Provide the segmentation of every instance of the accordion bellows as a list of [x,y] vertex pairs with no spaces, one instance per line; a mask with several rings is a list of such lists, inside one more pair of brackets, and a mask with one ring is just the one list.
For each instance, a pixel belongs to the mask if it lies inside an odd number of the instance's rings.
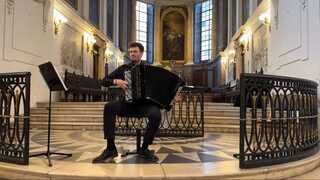
[[144,100],[153,102],[161,108],[163,109],[170,110],[175,96],[180,93],[182,87],[185,83],[184,80],[177,75],[172,72],[160,67],[153,66],[147,65],[139,65],[133,67],[125,72],[125,79],[128,83],[130,89],[125,92],[125,99],[127,102],[144,101]]

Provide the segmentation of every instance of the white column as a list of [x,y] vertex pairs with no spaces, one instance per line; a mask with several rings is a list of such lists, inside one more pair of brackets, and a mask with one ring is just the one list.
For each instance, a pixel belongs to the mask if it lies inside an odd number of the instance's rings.
[[193,59],[193,26],[194,8],[195,4],[194,3],[190,3],[186,5],[188,10],[188,14],[187,33],[187,50],[187,59],[186,64],[191,65],[189,64],[194,64]]
[[154,51],[154,59],[155,57],[154,64],[156,65],[160,65],[160,47],[160,27],[161,21],[160,17],[161,9],[162,5],[158,4],[155,4],[154,6],[155,10],[154,31],[154,46],[155,44]]

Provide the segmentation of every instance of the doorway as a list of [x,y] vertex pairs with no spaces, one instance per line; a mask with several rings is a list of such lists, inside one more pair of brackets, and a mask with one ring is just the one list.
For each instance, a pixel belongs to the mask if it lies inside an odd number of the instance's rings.
[[99,46],[97,46],[96,43],[93,47],[93,78],[98,79],[99,77]]

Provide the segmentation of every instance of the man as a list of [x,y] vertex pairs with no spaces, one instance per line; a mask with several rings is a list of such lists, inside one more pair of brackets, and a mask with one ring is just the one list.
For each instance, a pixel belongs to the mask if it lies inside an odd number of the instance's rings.
[[[141,114],[147,116],[148,120],[146,131],[140,152],[139,151],[140,156],[141,156],[147,160],[157,162],[159,159],[153,152],[148,149],[148,146],[152,144],[154,137],[159,126],[161,121],[161,115],[159,107],[151,103],[143,103],[139,102],[127,103],[124,99],[118,100],[107,103],[104,108],[104,137],[107,141],[107,146],[100,156],[93,159],[92,163],[102,163],[107,159],[117,157],[118,153],[115,144],[115,122],[116,116],[124,116],[134,114]],[[106,77],[101,80],[103,86],[117,85],[124,90],[128,90],[128,84],[125,80],[124,74],[125,70],[127,70],[137,65],[144,65],[148,63],[140,60],[144,52],[144,48],[143,45],[137,42],[129,43],[129,51],[131,63],[127,65],[123,65],[119,67]],[[181,98],[177,95],[174,100],[177,101]]]

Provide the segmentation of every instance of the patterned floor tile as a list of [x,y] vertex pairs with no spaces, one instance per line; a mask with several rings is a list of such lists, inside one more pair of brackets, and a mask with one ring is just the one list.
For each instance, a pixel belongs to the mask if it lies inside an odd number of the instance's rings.
[[[153,144],[148,148],[154,150],[159,158],[158,163],[166,164],[179,163],[191,163],[212,162],[238,160],[232,156],[238,151],[238,136],[223,135],[215,134],[209,134],[202,137],[156,137]],[[103,133],[94,131],[53,131],[50,137],[51,139],[50,147],[52,152],[72,153],[72,157],[68,157],[59,155],[52,155],[52,159],[57,159],[62,161],[75,162],[82,162],[91,163],[92,159],[100,155],[100,154],[106,146],[106,142],[103,138]],[[117,136],[115,141],[118,150],[119,156],[113,159],[108,159],[105,163],[131,164],[144,164],[155,163],[147,161],[138,155],[137,154],[129,155],[125,157],[120,157],[121,153],[124,149],[135,150],[136,148],[136,138],[131,136]],[[46,150],[48,136],[46,131],[32,131],[30,145],[31,154],[38,154]],[[43,158],[40,155],[39,158]]]

